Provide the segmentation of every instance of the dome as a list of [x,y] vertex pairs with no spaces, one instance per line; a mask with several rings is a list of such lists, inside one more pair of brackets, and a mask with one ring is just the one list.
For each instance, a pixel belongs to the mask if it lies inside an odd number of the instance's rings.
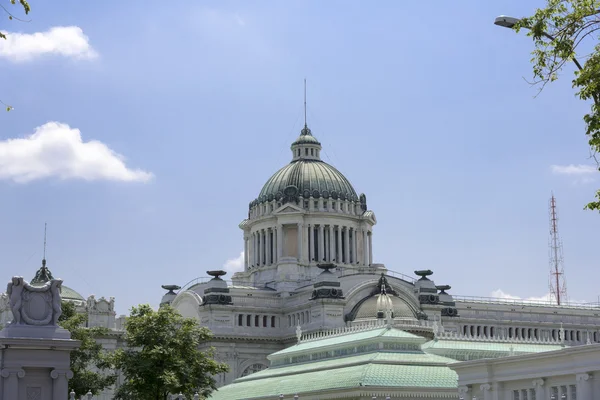
[[[320,160],[307,160],[299,159],[293,161],[275,173],[264,185],[259,195],[259,199],[278,198],[288,194],[285,189],[295,191],[294,195],[300,195],[304,197],[329,197],[353,200],[354,201],[359,200],[356,192],[346,177],[334,167]],[[290,187],[295,187],[295,189],[287,189]]]
[[293,157],[292,161],[274,174],[264,185],[257,199],[258,202],[277,200],[286,197],[293,197],[300,196],[307,198],[311,196],[315,198],[321,197],[354,201],[359,200],[356,192],[347,178],[334,167],[321,160],[319,155],[321,148],[319,141],[313,136],[309,128],[305,125],[300,135],[291,146]]
[[417,319],[417,316],[408,303],[399,297],[391,296],[384,293],[369,298],[361,304],[356,313],[355,320],[363,319],[384,318],[384,315],[381,315],[388,307],[392,309],[393,318],[404,318]]

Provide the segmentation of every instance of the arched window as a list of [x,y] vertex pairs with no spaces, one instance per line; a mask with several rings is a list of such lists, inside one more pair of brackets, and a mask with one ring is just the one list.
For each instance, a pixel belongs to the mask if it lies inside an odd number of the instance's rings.
[[275,326],[275,316],[272,316],[271,319],[271,327],[274,328]]
[[238,326],[243,326],[243,315],[239,314],[241,315],[238,315]]
[[513,337],[513,329],[511,326],[508,331],[508,335],[510,339],[511,338]]
[[255,363],[246,368],[242,373],[241,377],[247,376],[257,372],[261,371],[267,367],[263,364]]

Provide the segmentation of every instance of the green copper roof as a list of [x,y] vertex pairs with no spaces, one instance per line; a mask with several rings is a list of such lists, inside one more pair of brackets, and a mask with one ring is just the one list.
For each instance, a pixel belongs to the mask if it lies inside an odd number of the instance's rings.
[[428,353],[440,355],[458,360],[469,360],[485,358],[496,358],[510,355],[511,353],[515,355],[520,354],[536,353],[561,349],[564,347],[554,344],[517,343],[505,342],[487,342],[459,340],[439,340],[425,343],[421,348]]
[[380,337],[404,339],[408,339],[412,342],[420,343],[426,341],[422,337],[397,329],[390,329],[386,327],[376,329],[368,330],[352,333],[344,334],[303,342],[274,353],[268,357],[274,359],[280,356],[303,352],[317,348],[322,349],[343,345],[349,345],[354,342],[363,341]]
[[[457,374],[445,365],[433,366],[407,365],[380,363],[375,362],[337,368],[333,366],[325,370],[306,372],[299,371],[289,375],[269,377],[263,379],[245,380],[240,380],[221,388],[212,395],[211,399],[218,400],[276,398],[280,394],[287,396],[292,396],[297,393],[317,393],[356,388],[381,387],[413,389],[428,388],[447,389],[452,392],[456,391],[457,383]],[[262,374],[260,372],[250,376]]]
[[321,160],[309,159],[298,159],[285,166],[275,173],[264,185],[257,199],[260,202],[270,199],[276,199],[282,197],[286,194],[285,189],[291,186],[296,187],[295,191],[298,196],[319,198],[320,196],[327,197],[346,199],[357,201],[358,199],[356,192],[347,178],[335,168]]

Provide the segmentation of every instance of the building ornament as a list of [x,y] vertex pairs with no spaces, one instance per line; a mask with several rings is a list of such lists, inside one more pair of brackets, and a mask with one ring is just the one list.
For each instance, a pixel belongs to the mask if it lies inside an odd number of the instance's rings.
[[480,389],[482,392],[486,392],[491,391],[492,386],[488,383],[485,383],[480,385]]
[[20,276],[14,276],[7,287],[7,294],[10,300],[10,307],[13,314],[13,318],[12,325],[28,325],[43,326],[47,325],[56,326],[59,318],[62,313],[60,292],[62,284],[62,280],[58,279],[53,279],[47,282],[42,286],[32,286]]
[[576,381],[579,382],[584,382],[589,380],[590,378],[590,374],[586,373],[581,373],[576,375]]
[[533,385],[535,389],[540,388],[545,384],[545,380],[541,378],[539,378],[532,381],[532,385]]

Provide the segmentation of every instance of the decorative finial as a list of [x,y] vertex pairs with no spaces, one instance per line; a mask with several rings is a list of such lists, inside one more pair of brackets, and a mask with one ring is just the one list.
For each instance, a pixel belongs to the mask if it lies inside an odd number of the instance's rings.
[[302,333],[302,330],[299,323],[298,322],[296,329],[296,336],[298,341],[298,345],[301,341]]

